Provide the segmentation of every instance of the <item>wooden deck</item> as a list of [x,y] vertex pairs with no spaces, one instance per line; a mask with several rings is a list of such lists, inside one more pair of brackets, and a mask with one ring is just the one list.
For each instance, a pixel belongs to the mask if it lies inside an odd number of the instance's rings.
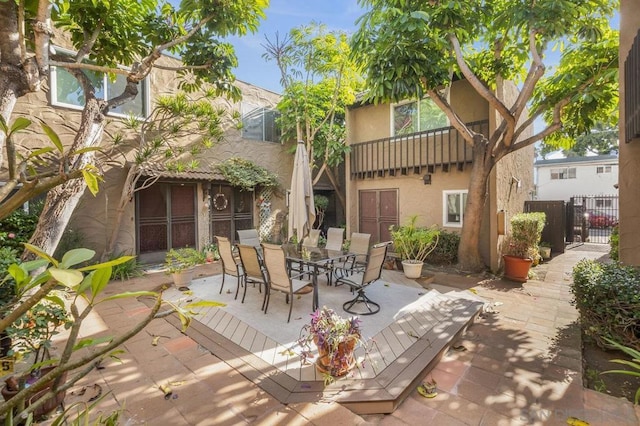
[[[318,401],[337,401],[359,414],[390,413],[424,378],[439,360],[441,356],[474,319],[484,304],[475,297],[464,298],[432,292],[429,297],[419,299],[407,312],[394,319],[392,323],[374,335],[367,352],[362,348],[356,349],[356,355],[364,364],[330,384],[325,385],[321,374],[317,372],[314,364],[303,364],[292,343],[279,343],[276,338],[258,330],[225,309],[205,308],[187,330],[187,334],[205,348],[230,365],[257,385],[283,403]],[[273,321],[273,327],[282,327],[282,318],[267,315],[268,321]],[[167,299],[178,298],[179,291],[171,289],[166,294]],[[194,301],[202,297],[194,290],[189,297]],[[177,318],[171,317],[170,321],[177,327],[182,326]],[[394,281],[401,281],[400,277],[393,277]]]

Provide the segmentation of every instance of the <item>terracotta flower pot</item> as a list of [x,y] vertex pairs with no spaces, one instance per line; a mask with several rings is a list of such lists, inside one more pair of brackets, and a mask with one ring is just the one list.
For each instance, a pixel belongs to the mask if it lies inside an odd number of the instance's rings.
[[[37,419],[48,414],[57,408],[64,400],[66,395],[66,391],[59,391],[55,396],[50,398],[43,404],[34,411],[34,418]],[[53,379],[42,389],[30,397],[25,402],[25,406],[27,407],[32,403],[38,400],[52,388],[53,384]],[[7,401],[12,398],[18,393],[18,389],[10,389],[6,384],[0,391],[5,401]],[[41,375],[45,375],[51,371],[54,367],[44,367],[41,371]],[[68,372],[64,372],[61,376],[61,383],[65,383]],[[8,378],[5,382],[9,382]],[[17,384],[18,380],[15,381]]]
[[523,258],[507,255],[503,255],[504,265],[504,278],[514,281],[523,283],[527,281],[528,277],[528,273],[532,263],[532,259]]
[[328,373],[332,376],[337,377],[347,374],[355,365],[356,361],[355,362],[354,352],[357,341],[356,337],[338,344],[338,348],[336,353],[332,355],[326,345],[321,346],[317,345],[319,355],[316,361],[316,370],[322,374]]
[[416,260],[402,260],[403,269],[404,273],[407,278],[413,279],[420,278],[422,273],[423,262]]

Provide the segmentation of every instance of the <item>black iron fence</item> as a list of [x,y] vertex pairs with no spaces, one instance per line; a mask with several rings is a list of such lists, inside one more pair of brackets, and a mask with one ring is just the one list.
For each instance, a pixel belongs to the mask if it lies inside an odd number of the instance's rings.
[[587,242],[608,244],[612,229],[618,224],[619,218],[619,200],[617,195],[578,195],[571,197],[567,211],[567,242]]
[[[364,179],[377,177],[425,173],[434,173],[437,167],[446,172],[454,168],[463,171],[464,165],[472,162],[472,149],[454,127],[447,127],[427,131],[364,142],[351,145],[351,179]],[[466,123],[472,131],[488,135],[488,120]]]

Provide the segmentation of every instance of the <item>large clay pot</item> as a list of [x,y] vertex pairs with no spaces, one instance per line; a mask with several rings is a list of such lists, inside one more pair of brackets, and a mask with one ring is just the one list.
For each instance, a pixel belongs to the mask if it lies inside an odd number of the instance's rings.
[[[55,396],[50,398],[34,411],[34,418],[37,419],[50,413],[63,403],[67,391],[59,391]],[[38,400],[46,393],[50,390],[53,385],[53,380],[42,389],[33,395],[25,401],[25,406],[28,407],[33,402]],[[4,385],[0,391],[5,401],[7,401],[12,398],[18,393],[18,389],[9,389],[7,385]],[[45,367],[41,369],[41,374],[45,375],[51,371],[55,367]],[[68,372],[64,372],[61,376],[61,383],[65,383]],[[15,381],[17,384],[18,380]]]
[[503,255],[504,265],[504,278],[514,281],[523,283],[527,281],[528,277],[528,273],[530,268],[532,264],[532,260],[527,258],[523,258],[507,255]]
[[188,286],[191,282],[193,278],[193,274],[194,270],[193,268],[188,268],[181,271],[172,273],[173,282],[176,287],[183,287]]
[[412,279],[416,279],[421,277],[422,273],[423,262],[416,260],[402,260],[403,270],[406,277]]
[[316,340],[319,355],[316,361],[316,370],[322,374],[328,373],[332,376],[337,377],[347,374],[355,365],[356,361],[355,362],[354,352],[357,341],[357,339],[353,338],[338,344],[338,349],[332,360],[332,358],[326,346],[318,346]]

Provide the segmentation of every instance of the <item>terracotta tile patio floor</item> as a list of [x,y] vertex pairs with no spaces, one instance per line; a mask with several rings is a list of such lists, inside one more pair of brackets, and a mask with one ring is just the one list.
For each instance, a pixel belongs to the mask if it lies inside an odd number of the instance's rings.
[[[126,344],[121,363],[109,363],[102,369],[92,371],[75,390],[99,384],[108,395],[99,406],[99,410],[123,409],[123,424],[176,425],[235,425],[246,424],[269,425],[279,424],[296,425],[424,424],[445,425],[522,425],[537,424],[566,425],[569,417],[581,419],[592,425],[640,425],[640,409],[627,401],[585,389],[582,385],[581,342],[576,310],[570,303],[569,285],[573,265],[582,258],[596,258],[604,254],[585,244],[558,256],[537,268],[540,278],[521,285],[502,280],[436,273],[434,281],[424,286],[442,291],[472,289],[489,303],[485,311],[454,344],[458,350],[449,349],[428,376],[438,382],[438,395],[431,399],[424,398],[412,387],[405,400],[390,414],[358,415],[339,403],[324,398],[308,401],[282,403],[270,393],[253,382],[245,361],[221,341],[215,354],[165,320],[156,320]],[[87,322],[91,335],[115,333],[133,325],[149,308],[139,300],[120,299],[99,306]],[[110,283],[111,292],[152,289],[170,281],[162,272],[134,280]],[[202,266],[197,272],[201,277],[219,273],[219,264]],[[158,386],[172,383],[173,395],[167,400]],[[158,346],[151,345],[154,336],[160,336]]]

